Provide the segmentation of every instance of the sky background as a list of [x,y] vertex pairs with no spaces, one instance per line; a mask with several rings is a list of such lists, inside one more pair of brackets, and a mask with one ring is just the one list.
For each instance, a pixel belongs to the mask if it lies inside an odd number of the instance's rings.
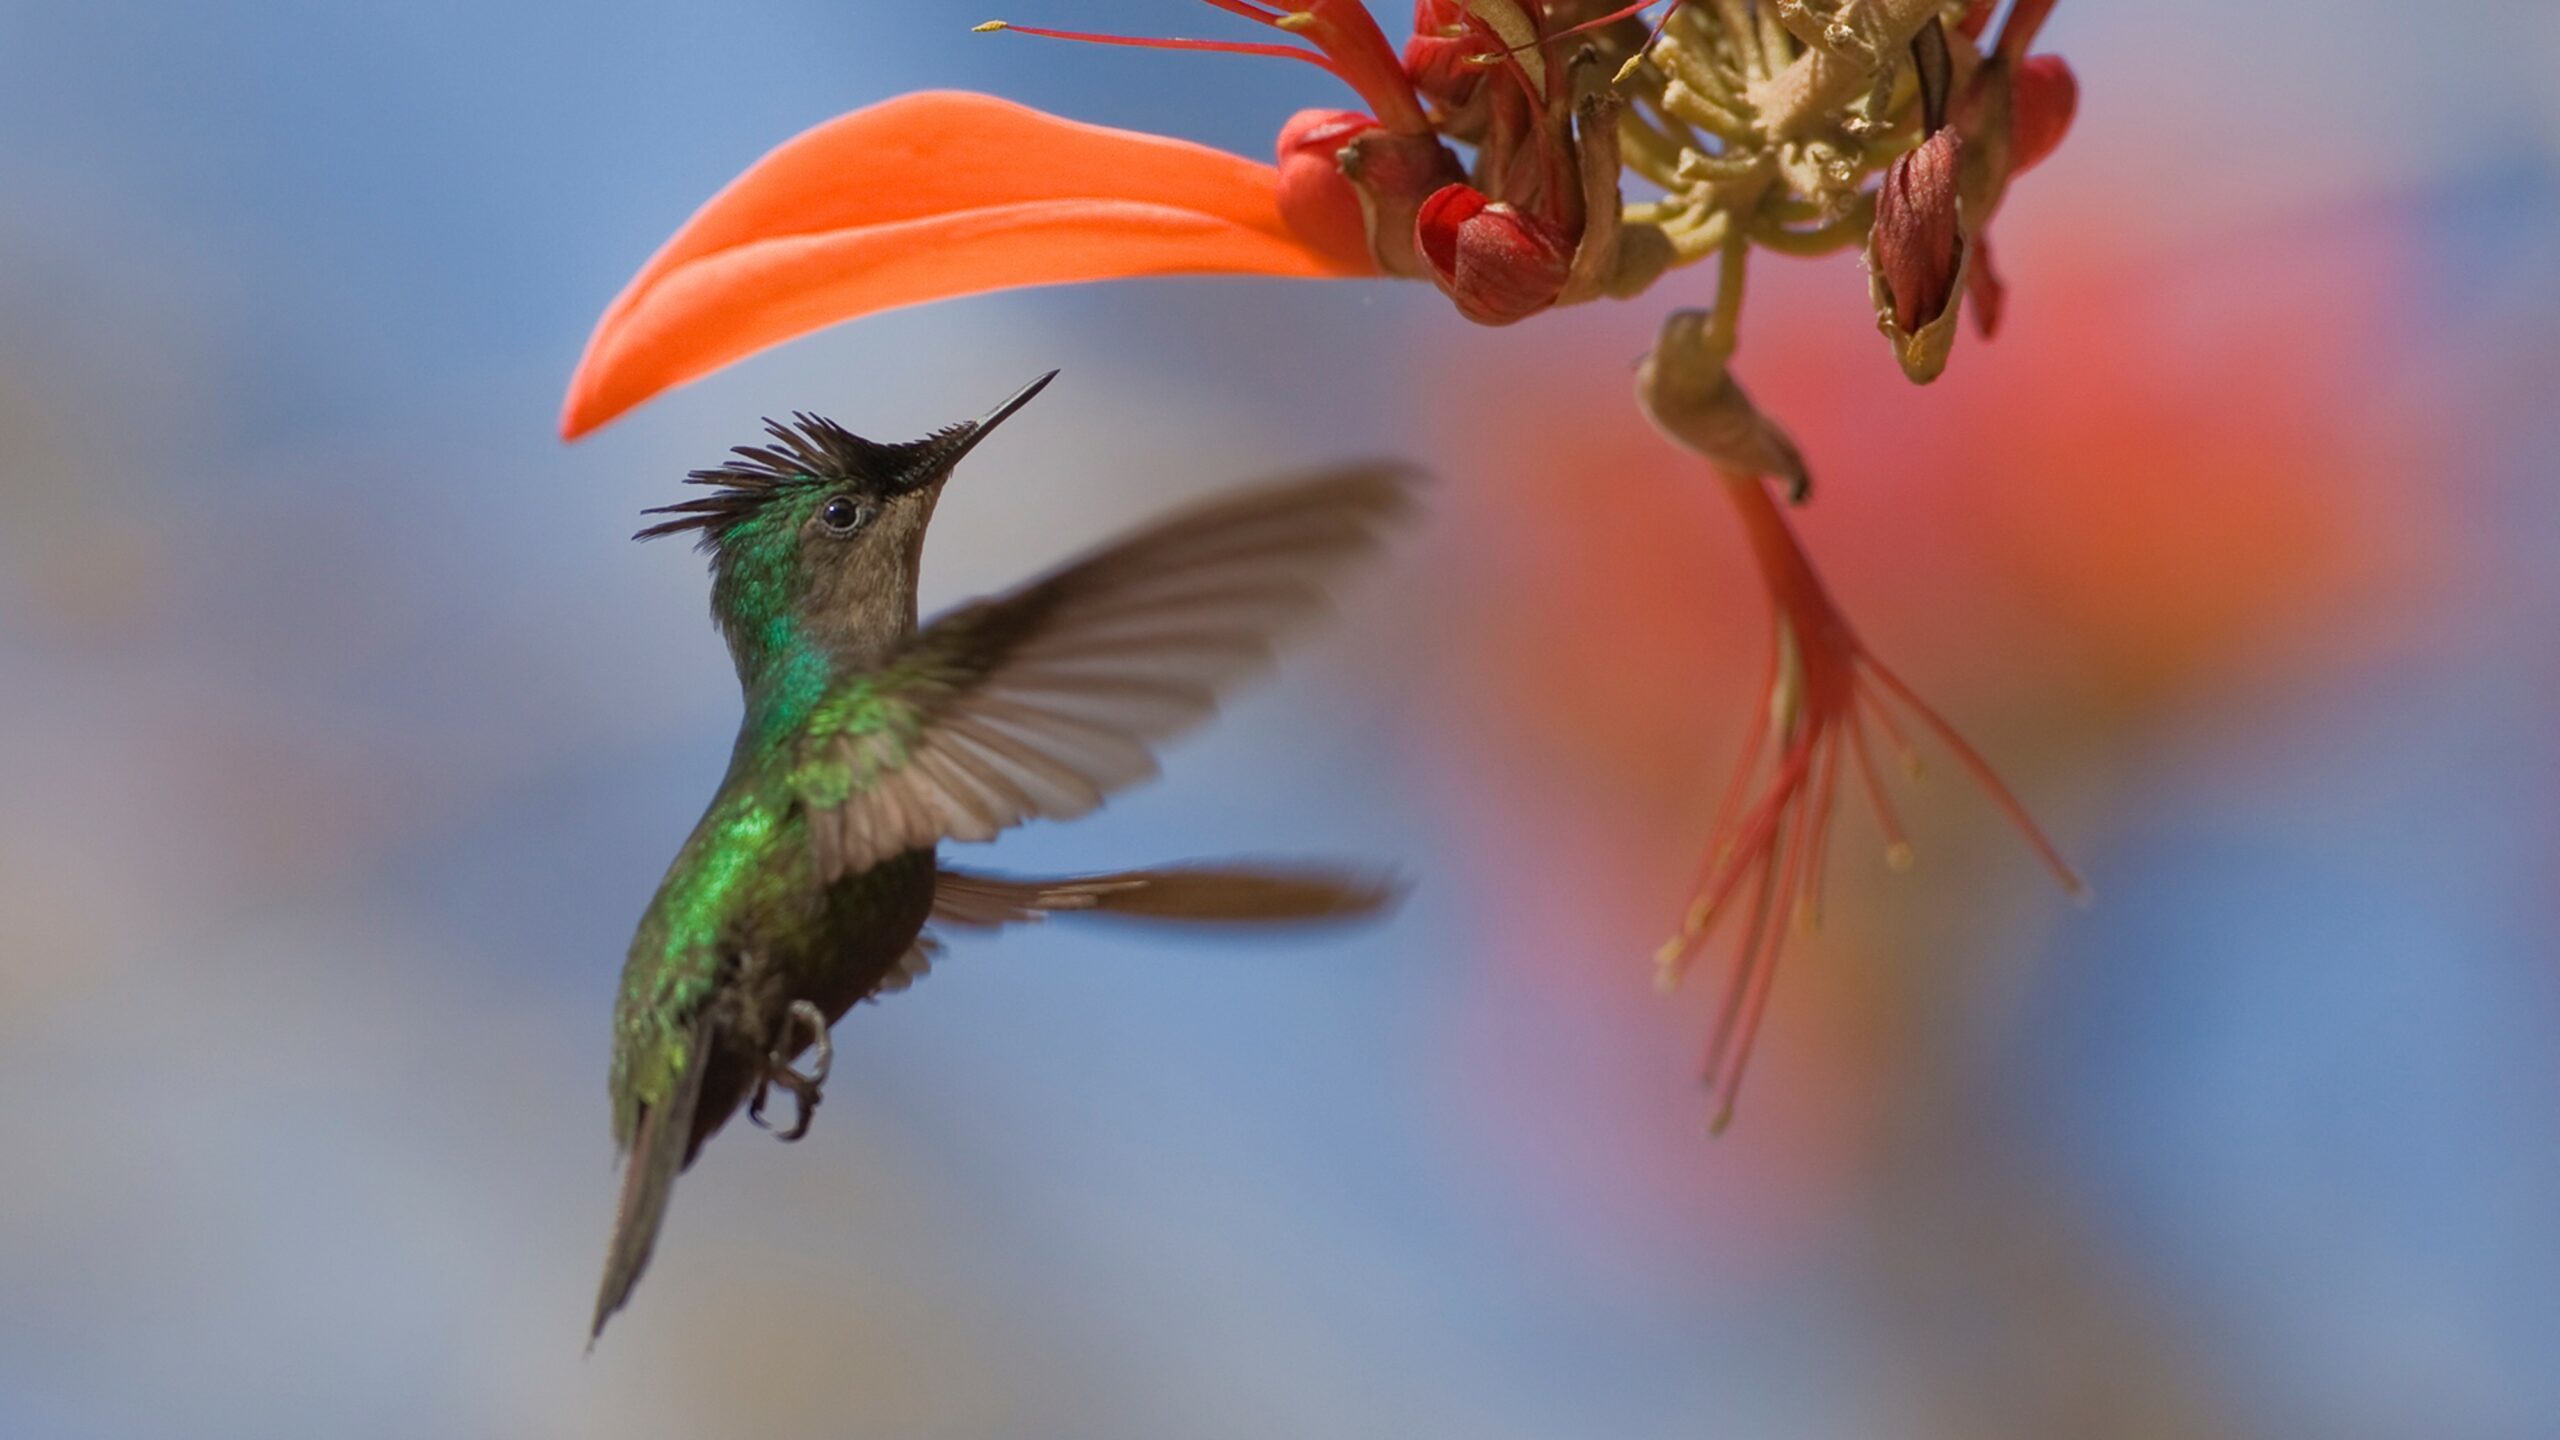
[[[0,1154],[0,1436],[1553,1437],[2539,1436],[2560,1433],[2560,724],[2560,409],[2560,14],[2532,2],[2063,5],[2044,37],[2082,77],[2079,127],[1999,217],[2009,327],[1923,392],[1897,378],[1852,260],[1760,266],[1738,368],[1815,463],[1806,541],[1870,643],[1988,750],[2096,886],[2075,910],[1944,762],[1902,796],[1922,863],[1890,877],[1867,819],[1845,806],[1824,932],[1792,948],[1735,1129],[1712,1142],[1695,1073],[1713,986],[1656,996],[1648,954],[1676,917],[1758,678],[1766,612],[1719,498],[1635,416],[1628,369],[1668,305],[1704,302],[1702,281],[1489,333],[1421,287],[1184,280],[995,296],[873,318],[754,359],[567,448],[552,428],[564,380],[600,307],[696,202],[799,127],[912,87],[956,85],[1260,156],[1293,109],[1348,103],[1312,68],[971,36],[974,7],[853,4],[277,4],[0,6]],[[1065,375],[954,481],[928,550],[928,604],[994,588],[1169,505],[1296,464],[1395,453],[1439,470],[1430,523],[1270,680],[1092,821],[1008,836],[994,863],[1039,870],[1254,852],[1392,860],[1417,886],[1391,922],[1347,934],[1216,944],[1062,925],[960,944],[926,983],[841,1025],[827,1107],[803,1145],[725,1134],[680,1189],[654,1270],[592,1358],[580,1352],[615,1187],[603,1089],[611,995],[630,929],[721,770],[737,704],[693,552],[622,538],[766,414],[811,408],[888,439],[973,414],[1048,367]],[[1009,0],[1008,18],[1163,33],[1225,24],[1178,0]]]

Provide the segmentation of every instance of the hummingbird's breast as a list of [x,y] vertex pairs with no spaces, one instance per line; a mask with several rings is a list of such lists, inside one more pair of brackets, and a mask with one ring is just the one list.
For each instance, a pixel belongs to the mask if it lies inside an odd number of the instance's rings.
[[808,1000],[834,1021],[879,986],[912,946],[931,909],[936,860],[931,849],[909,851],[828,885],[818,885],[804,820],[785,787],[725,786],[672,864],[639,928],[626,963],[617,1017],[615,1094],[653,1102],[673,1077],[673,1067],[652,1061],[678,1040],[704,1005],[713,1007],[713,1054],[696,1114],[696,1145],[740,1104],[794,1001]]

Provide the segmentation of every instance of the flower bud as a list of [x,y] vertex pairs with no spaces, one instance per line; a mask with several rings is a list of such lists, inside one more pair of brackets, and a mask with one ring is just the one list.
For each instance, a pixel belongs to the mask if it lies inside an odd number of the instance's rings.
[[2078,95],[2077,78],[2059,55],[2035,55],[2024,58],[2014,68],[2012,78],[2010,175],[2021,174],[2048,157],[2062,140],[2074,117]]
[[1889,296],[1891,320],[1901,330],[1916,331],[1938,317],[1954,292],[1963,242],[1959,226],[1957,180],[1960,143],[1953,129],[1941,128],[1919,147],[1893,160],[1882,181],[1870,236],[1870,266]]
[[1549,307],[1562,291],[1571,269],[1574,240],[1553,223],[1488,198],[1462,182],[1443,187],[1423,202],[1416,220],[1416,242],[1431,277],[1468,318],[1487,325],[1507,325]]
[[1378,122],[1364,113],[1333,110],[1298,111],[1282,128],[1278,141],[1278,208],[1292,231],[1312,248],[1341,264],[1371,271],[1376,268],[1361,196],[1340,165],[1343,152],[1364,135],[1382,132]]
[[1959,182],[1961,144],[1953,128],[1941,128],[1919,147],[1893,161],[1879,189],[1868,249],[1869,284],[1880,328],[1893,342],[1906,376],[1924,384],[1942,372],[1953,341],[1954,299],[1964,272],[1966,246],[1960,219]]

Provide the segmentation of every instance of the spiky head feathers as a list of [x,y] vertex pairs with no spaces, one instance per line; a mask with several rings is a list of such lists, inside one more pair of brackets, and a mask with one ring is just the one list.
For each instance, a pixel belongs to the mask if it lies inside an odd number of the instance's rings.
[[956,423],[918,441],[885,443],[869,440],[824,417],[796,411],[791,424],[766,419],[770,445],[735,447],[728,462],[689,473],[687,484],[718,487],[710,495],[645,511],[646,515],[670,517],[642,529],[633,538],[645,540],[691,531],[699,532],[699,547],[715,552],[735,529],[785,497],[845,493],[876,501],[907,493],[939,480],[981,427],[975,422]]

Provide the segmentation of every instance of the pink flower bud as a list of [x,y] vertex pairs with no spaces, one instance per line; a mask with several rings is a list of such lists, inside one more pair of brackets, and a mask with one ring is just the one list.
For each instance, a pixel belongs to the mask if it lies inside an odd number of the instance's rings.
[[1549,307],[1561,292],[1571,269],[1573,239],[1550,222],[1488,198],[1468,184],[1450,184],[1423,202],[1416,221],[1416,243],[1431,277],[1468,318],[1487,325],[1506,325]]
[[1278,208],[1292,231],[1312,248],[1338,263],[1376,269],[1361,197],[1341,165],[1340,155],[1362,136],[1383,130],[1373,117],[1353,111],[1307,110],[1296,113],[1283,127],[1278,140]]
[[1941,128],[1918,148],[1892,161],[1882,183],[1870,240],[1872,265],[1890,297],[1893,322],[1903,331],[1916,332],[1940,316],[1954,293],[1962,251],[1957,186],[1960,143],[1953,129]]
[[2034,55],[2019,61],[2012,76],[2011,125],[2011,176],[2021,174],[2048,157],[2059,144],[2075,116],[2078,93],[2077,78],[2059,55]]

